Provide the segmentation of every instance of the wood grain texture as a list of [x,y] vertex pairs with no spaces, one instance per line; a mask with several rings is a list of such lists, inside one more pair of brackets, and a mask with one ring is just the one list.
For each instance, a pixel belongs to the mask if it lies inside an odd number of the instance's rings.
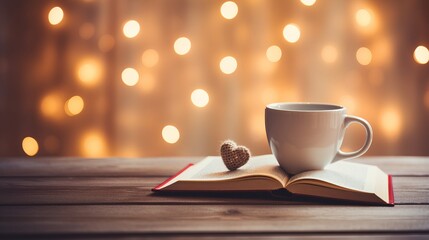
[[[56,177],[4,177],[0,179],[0,205],[26,205],[49,204],[227,204],[225,205],[262,204],[295,205],[302,204],[328,204],[325,202],[320,202],[320,200],[304,199],[297,197],[290,199],[280,199],[272,197],[268,194],[242,193],[218,194],[208,194],[154,195],[150,189],[165,179],[158,177],[108,177],[68,177],[64,178]],[[429,204],[429,177],[399,177],[393,177],[393,182],[396,204]]]
[[107,234],[130,233],[160,234],[171,233],[303,233],[309,234],[314,233],[373,232],[384,232],[429,233],[429,206],[397,206],[393,207],[347,206],[317,206],[257,205],[235,206],[213,205],[183,205],[179,206],[141,205],[81,205],[79,206],[0,206],[0,212],[2,216],[0,223],[0,234],[87,234],[102,233]]
[[[175,173],[189,163],[194,163],[203,159],[203,157],[185,157],[163,158],[112,158],[94,159],[72,158],[63,157],[65,158],[6,158],[0,159],[0,176],[59,176],[63,177],[84,176],[94,177],[95,176],[124,176],[128,177],[155,176],[169,176]],[[376,165],[380,167],[384,172],[394,175],[410,175],[429,176],[429,157],[364,157],[352,160],[353,161]]]

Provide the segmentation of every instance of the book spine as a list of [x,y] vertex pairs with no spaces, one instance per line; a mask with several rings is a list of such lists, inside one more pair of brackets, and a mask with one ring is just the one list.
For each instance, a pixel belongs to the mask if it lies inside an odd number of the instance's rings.
[[164,181],[155,187],[151,189],[153,192],[160,191],[165,185],[178,176],[185,171],[185,170],[194,165],[195,164],[188,164],[188,165],[175,174]]

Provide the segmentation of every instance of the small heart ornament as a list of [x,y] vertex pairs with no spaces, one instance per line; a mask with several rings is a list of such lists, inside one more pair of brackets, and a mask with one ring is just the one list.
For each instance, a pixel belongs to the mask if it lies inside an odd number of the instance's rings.
[[237,146],[237,145],[234,141],[230,140],[225,140],[221,146],[221,147],[220,151],[222,159],[226,167],[231,171],[235,170],[247,163],[251,155],[249,149],[243,146]]

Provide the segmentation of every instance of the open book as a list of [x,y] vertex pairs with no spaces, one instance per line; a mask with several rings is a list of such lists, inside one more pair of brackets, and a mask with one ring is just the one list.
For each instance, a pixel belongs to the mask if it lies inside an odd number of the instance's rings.
[[318,170],[305,172],[292,176],[288,176],[281,168],[273,155],[260,155],[262,156],[251,157],[246,165],[234,171],[229,171],[223,163],[221,157],[208,157],[195,164],[190,164],[175,175],[154,188],[152,190],[156,192],[171,191],[255,191],[264,190],[272,191],[280,189],[285,189],[293,194],[362,202],[374,204],[390,205],[394,205],[393,191],[390,174],[388,175],[375,166],[345,161],[340,161],[329,165],[323,170]]

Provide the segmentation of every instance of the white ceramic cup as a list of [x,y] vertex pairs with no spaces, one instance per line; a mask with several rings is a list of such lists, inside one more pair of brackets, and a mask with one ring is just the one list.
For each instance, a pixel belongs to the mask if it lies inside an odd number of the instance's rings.
[[[306,171],[322,169],[332,162],[340,160],[358,157],[365,153],[370,147],[372,140],[372,129],[369,123],[365,120],[358,117],[346,115],[346,108],[337,105],[316,103],[273,103],[266,106],[265,113],[265,122],[266,132],[270,148],[282,168],[289,174],[295,174]],[[344,152],[340,150],[346,128],[353,122],[363,125],[366,131],[366,140],[363,146],[359,150],[352,152]]]

